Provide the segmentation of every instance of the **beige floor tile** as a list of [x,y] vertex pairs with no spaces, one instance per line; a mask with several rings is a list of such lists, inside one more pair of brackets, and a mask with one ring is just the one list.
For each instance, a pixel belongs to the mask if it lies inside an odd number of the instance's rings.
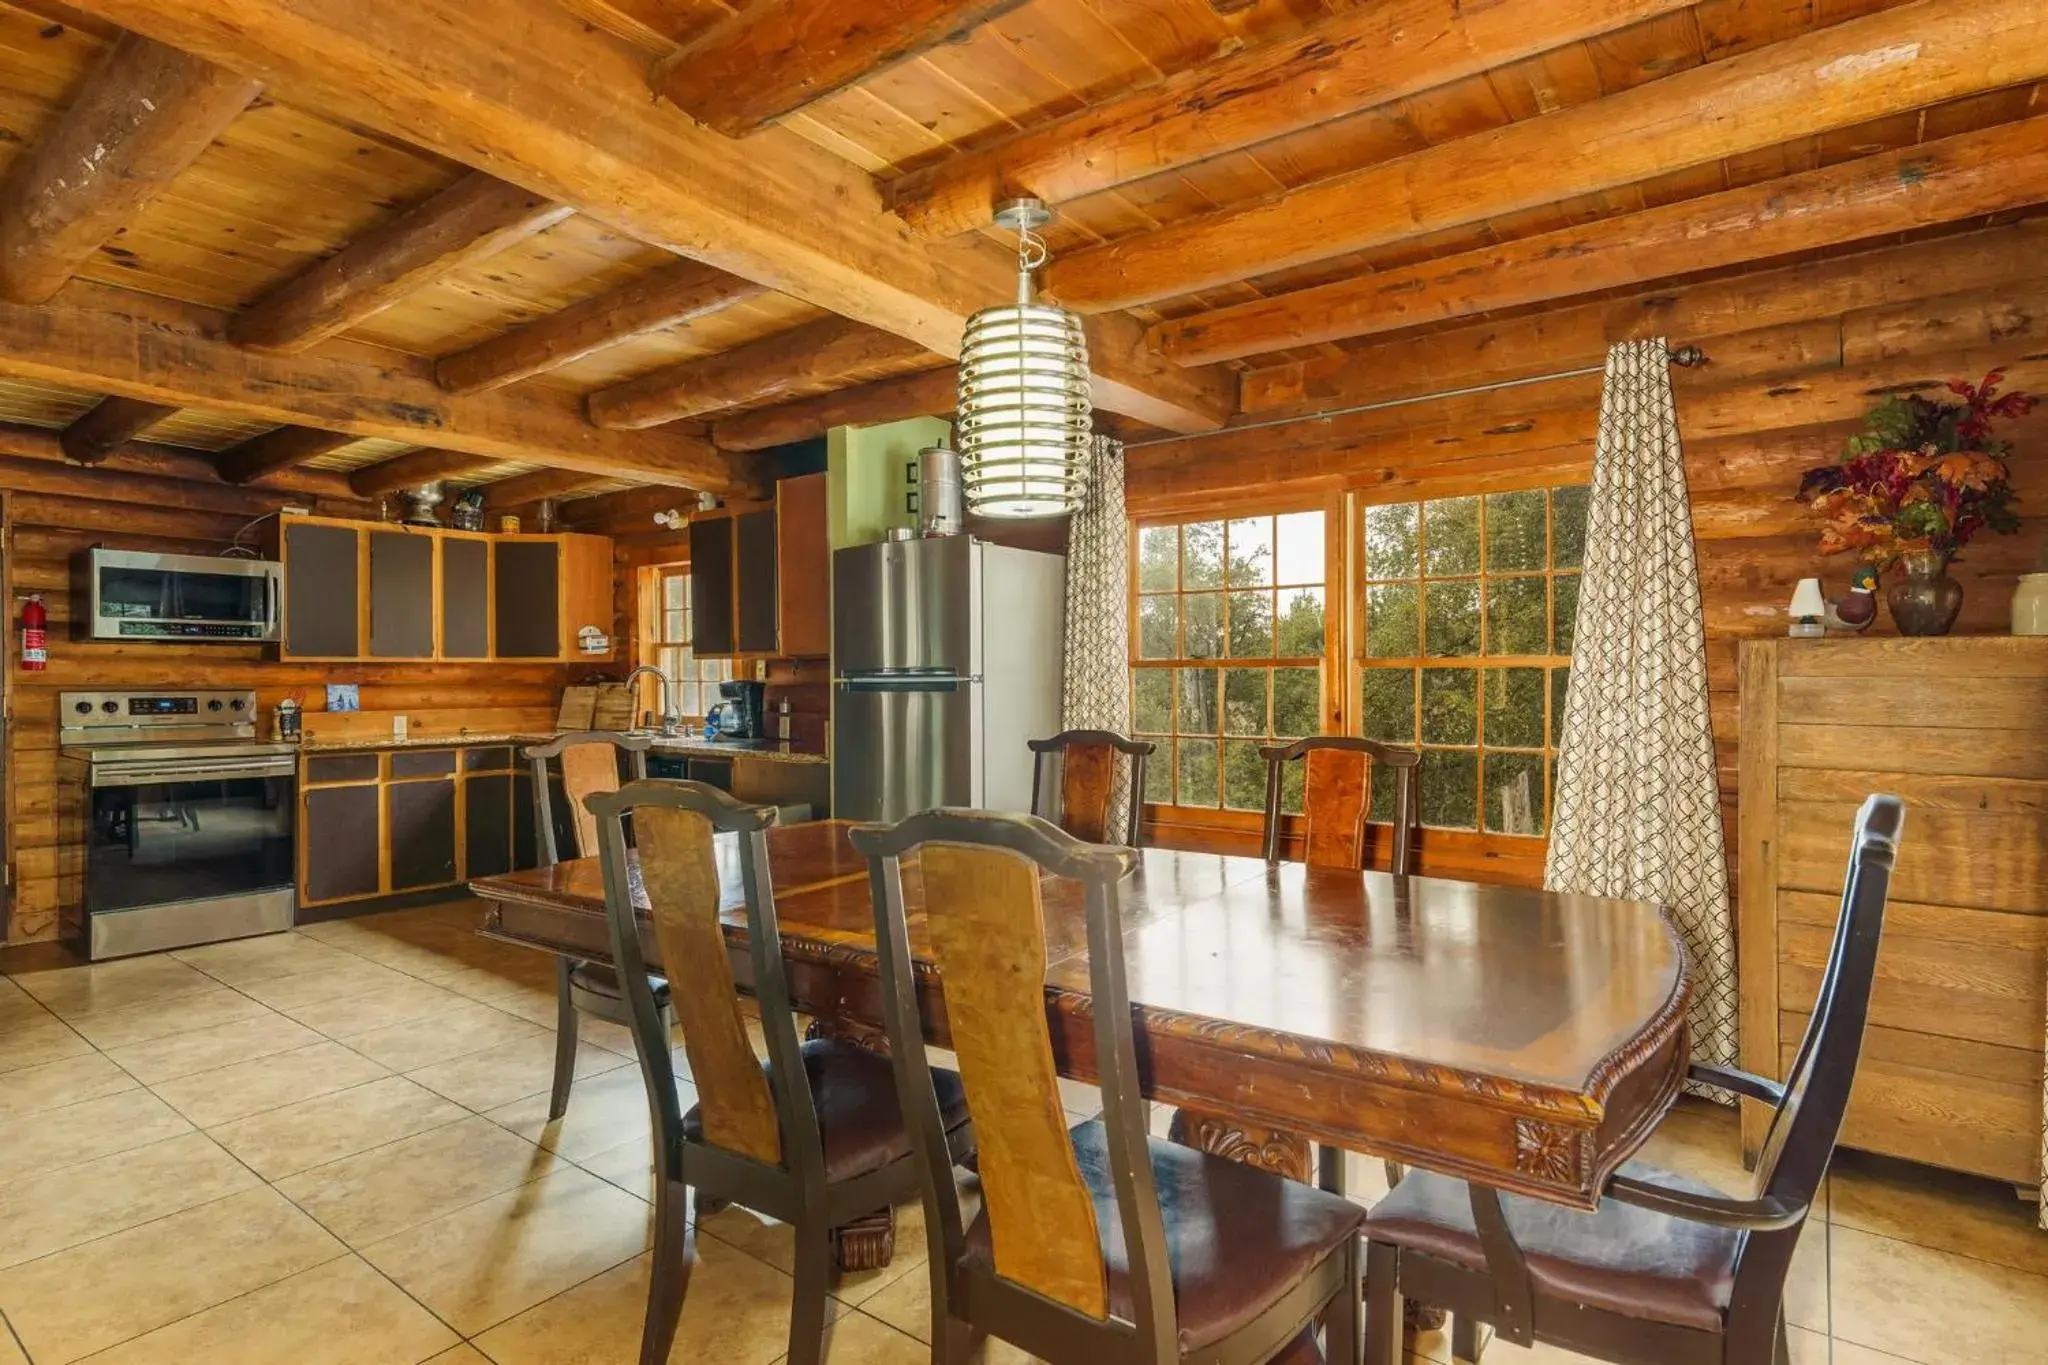
[[[499,1045],[405,1073],[418,1082],[481,1114],[551,1088],[555,1042],[551,1035],[542,1035]],[[629,1060],[599,1048],[580,1046],[575,1070],[579,1084],[588,1077],[629,1065]]]
[[237,990],[221,986],[180,995],[171,999],[94,1012],[76,1018],[74,1026],[91,1044],[102,1049],[111,1049],[241,1020],[276,1017],[265,1006]]
[[46,1011],[38,1010],[36,1014],[9,1020],[0,1019],[0,1075],[88,1054],[94,1049],[90,1043],[62,1020]]
[[0,1272],[0,1302],[37,1365],[64,1365],[344,1254],[342,1245],[272,1189],[262,1187],[172,1215]]
[[390,1074],[388,1069],[336,1043],[323,1041],[302,1048],[154,1085],[154,1091],[198,1126],[213,1127],[288,1104],[369,1082]]
[[175,1323],[90,1358],[95,1365],[347,1365],[418,1365],[459,1344],[456,1335],[357,1257],[334,1260]]
[[[895,1253],[889,1265],[878,1269],[839,1275],[833,1284],[832,1293],[843,1303],[859,1306],[907,1273],[925,1274],[927,1262],[922,1204],[915,1201],[897,1207]],[[788,1274],[794,1272],[795,1248],[793,1231],[790,1226],[730,1205],[698,1223],[699,1231],[740,1249]]]
[[651,1211],[645,1203],[574,1167],[563,1167],[541,1178],[361,1249],[363,1257],[459,1332],[470,1337],[642,1253],[650,1246]]
[[501,1045],[546,1037],[553,1044],[550,1032],[484,1004],[466,1000],[435,1016],[431,1029],[407,1023],[360,1033],[348,1039],[350,1047],[396,1070],[409,1071]]
[[31,1365],[29,1359],[8,1327],[3,1314],[0,1314],[0,1365]]
[[49,1013],[45,1007],[31,995],[16,985],[13,977],[0,975],[0,1024],[15,1022]]
[[554,970],[552,962],[536,955],[536,963],[477,965],[454,958],[441,958],[435,966],[421,965],[412,968],[425,979],[473,999],[490,1000],[510,995],[524,999],[552,998],[554,989]]
[[560,1164],[559,1159],[480,1117],[472,1117],[281,1180],[278,1189],[357,1249],[537,1178]]
[[637,1197],[650,1200],[653,1178],[653,1164],[651,1134],[639,1139],[577,1160],[577,1165]]
[[424,981],[410,979],[404,983],[306,1003],[285,1009],[283,1013],[327,1036],[339,1039],[395,1026],[421,1023],[471,1003],[461,996]]
[[8,1072],[0,1082],[0,1121],[13,1120],[137,1087],[136,1079],[103,1056],[90,1053]]
[[[635,1141],[648,1143],[651,1126],[647,1092],[638,1064],[617,1067],[575,1082],[567,1110],[560,1120],[550,1123],[547,1116],[551,1095],[545,1091],[487,1112],[486,1117],[574,1161]],[[679,1111],[686,1112],[697,1103],[694,1087],[678,1081]]]
[[[1850,1342],[1837,1339],[1831,1342],[1832,1356],[1813,1355],[1811,1365],[1893,1365],[1917,1365],[1917,1362],[1908,1362],[1905,1358]],[[1810,1365],[1807,1361],[1801,1360],[1795,1351],[1793,1365]]]
[[2048,1321],[2048,1278],[1840,1226],[1833,1231],[1831,1283],[1834,1336],[1841,1340],[1889,1352],[1926,1365],[2040,1359],[2043,1352],[2043,1323]]
[[346,969],[359,961],[351,954],[292,932],[178,950],[171,955],[225,984],[240,987],[313,972]]
[[154,955],[93,964],[70,966],[14,976],[15,984],[56,1013],[68,1017],[95,1011],[118,1008],[214,988],[218,983],[188,965],[168,956]]
[[2036,1224],[2038,1208],[2015,1197],[2011,1185],[1860,1153],[1840,1153],[1830,1183],[1838,1222],[1847,1226],[2048,1276],[2048,1238]]
[[238,988],[272,1008],[280,1010],[298,1007],[317,1001],[359,994],[403,984],[411,978],[388,967],[337,951],[337,961],[324,969],[242,983]]
[[[828,1338],[824,1365],[909,1365],[929,1359],[930,1351],[926,1344],[862,1313],[850,1312],[838,1316]],[[998,1348],[1006,1349],[999,1343],[991,1343],[983,1358],[986,1365],[999,1365],[1005,1359]]]
[[1790,1365],[1830,1365],[1830,1339],[1821,1333],[1799,1328],[1788,1328],[1787,1335],[1790,1354]]
[[0,1185],[27,1179],[109,1155],[127,1151],[191,1131],[191,1124],[148,1090],[137,1088],[0,1123]]
[[274,1014],[259,1018],[244,1019],[109,1050],[107,1056],[138,1079],[152,1085],[302,1048],[321,1041],[319,1033]]
[[[1696,1179],[1735,1197],[1747,1197],[1753,1188],[1755,1176],[1743,1166],[1738,1111],[1686,1096],[1666,1118],[1639,1154],[1639,1159],[1651,1165]],[[1812,1216],[1826,1217],[1826,1189],[1820,1191]]]
[[1784,1300],[1784,1314],[1788,1324],[1825,1334],[1831,1331],[1829,1292],[1831,1273],[1829,1251],[1833,1229],[1826,1223],[1810,1220],[1802,1232],[1788,1272]]
[[257,1178],[203,1134],[193,1133],[0,1187],[0,1268],[16,1265],[259,1185]]
[[467,1111],[402,1077],[392,1076],[359,1086],[274,1109],[209,1130],[218,1142],[267,1180],[276,1181],[465,1118]]
[[[431,1359],[426,1365],[491,1365],[490,1360],[474,1347],[465,1343]],[[4,1361],[0,1361],[0,1365],[4,1365]]]

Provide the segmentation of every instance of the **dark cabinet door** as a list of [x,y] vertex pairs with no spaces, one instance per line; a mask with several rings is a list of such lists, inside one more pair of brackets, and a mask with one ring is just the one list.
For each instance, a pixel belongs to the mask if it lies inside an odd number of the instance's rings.
[[455,783],[451,780],[394,783],[388,786],[391,890],[395,893],[418,888],[450,884],[456,882]]
[[441,540],[442,568],[441,600],[442,658],[481,659],[489,655],[489,574],[490,550],[487,541],[450,536]]
[[821,473],[782,479],[776,486],[777,557],[775,594],[779,605],[779,630],[776,653],[793,657],[823,657],[830,653],[830,552],[828,541],[827,475]]
[[374,785],[358,786],[308,789],[304,794],[304,818],[299,836],[307,842],[301,900],[310,904],[374,895],[380,891],[379,788]]
[[525,870],[535,867],[539,860],[539,841],[537,835],[537,818],[535,813],[534,786],[529,769],[521,769],[512,775],[512,800],[511,821],[513,870]]
[[778,651],[777,536],[775,511],[771,508],[734,517],[736,545],[734,558],[738,587],[737,649],[742,653],[774,653]]
[[513,865],[513,824],[518,815],[513,806],[513,775],[508,772],[467,777],[464,788],[464,877],[471,878],[494,875],[511,870]]
[[316,524],[295,524],[288,518],[283,531],[286,547],[284,653],[307,658],[355,658],[363,654],[358,617],[359,568],[358,563],[358,533],[354,528]]
[[690,588],[693,652],[700,656],[730,655],[737,652],[733,592],[733,518],[718,517],[692,521],[689,525],[690,547]]
[[370,655],[379,658],[432,658],[434,653],[433,540],[429,535],[396,530],[369,532],[370,624]]
[[560,599],[560,544],[553,540],[506,540],[498,542],[494,555],[496,651],[498,658],[558,658],[561,653]]

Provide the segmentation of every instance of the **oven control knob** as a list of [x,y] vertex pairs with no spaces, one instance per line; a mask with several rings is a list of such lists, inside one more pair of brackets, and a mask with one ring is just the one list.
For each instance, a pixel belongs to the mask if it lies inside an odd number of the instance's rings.
[[102,712],[109,714],[113,714],[117,712],[119,708],[118,703],[112,700],[106,700],[101,703],[100,708]]
[[230,703],[231,708],[236,711],[242,711],[245,707],[245,701],[241,698],[235,698]]
[[74,709],[78,714],[90,714],[93,709],[92,703],[88,701],[80,701],[75,704]]
[[222,708],[222,703],[218,698],[210,700],[207,704],[208,710],[214,712],[219,712]]

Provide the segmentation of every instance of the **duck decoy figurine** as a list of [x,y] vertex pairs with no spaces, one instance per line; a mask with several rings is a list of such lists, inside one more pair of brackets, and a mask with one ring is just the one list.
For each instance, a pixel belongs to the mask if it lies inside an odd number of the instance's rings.
[[1877,615],[1877,574],[1870,565],[1858,565],[1851,575],[1851,588],[1844,595],[1828,600],[1824,623],[1828,628],[1860,632],[1868,628]]

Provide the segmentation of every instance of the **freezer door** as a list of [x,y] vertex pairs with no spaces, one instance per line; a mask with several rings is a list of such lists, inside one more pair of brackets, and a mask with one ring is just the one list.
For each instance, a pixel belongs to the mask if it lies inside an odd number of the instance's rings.
[[979,806],[982,792],[980,689],[977,683],[962,679],[849,678],[838,682],[835,713],[834,814],[839,819],[892,822],[936,806]]
[[980,676],[981,545],[964,536],[886,542],[842,549],[834,553],[834,668],[842,675],[904,670],[950,673],[965,677]]

